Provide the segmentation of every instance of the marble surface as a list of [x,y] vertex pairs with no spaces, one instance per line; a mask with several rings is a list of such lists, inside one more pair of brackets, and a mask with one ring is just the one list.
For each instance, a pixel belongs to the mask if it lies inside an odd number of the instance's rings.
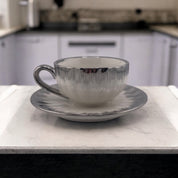
[[[0,102],[0,153],[178,153],[178,99],[173,95],[168,87],[138,87],[146,92],[148,96],[148,100],[147,104],[138,110],[114,120],[101,123],[77,123],[64,120],[38,110],[31,105],[30,100],[31,94],[40,88],[36,86],[17,86],[16,91]],[[10,86],[0,86],[0,95],[4,93]]]
[[150,29],[154,31],[160,32],[171,36],[174,37],[178,38],[178,24],[177,26],[175,25],[158,25],[156,26],[151,26]]
[[1,29],[0,27],[0,38],[1,38],[14,33],[19,31],[25,28],[26,27],[18,26],[20,27],[16,27],[5,29]]

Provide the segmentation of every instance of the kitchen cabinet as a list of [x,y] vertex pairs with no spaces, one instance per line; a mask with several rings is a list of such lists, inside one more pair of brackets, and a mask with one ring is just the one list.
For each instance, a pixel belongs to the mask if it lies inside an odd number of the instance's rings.
[[[21,33],[9,36],[0,40],[0,84],[6,85],[10,84],[31,85],[36,84],[33,78],[33,71],[35,67],[41,64],[48,64],[53,66],[53,62],[57,59],[73,56],[107,56],[123,58],[129,61],[130,65],[130,70],[128,79],[128,83],[132,85],[164,85],[173,84],[177,85],[177,65],[178,67],[177,60],[177,40],[166,35],[155,32],[156,33],[146,32],[127,32],[116,34],[77,34],[70,34],[46,33],[35,32],[31,33]],[[55,82],[50,74],[44,71],[45,72],[41,72],[42,77],[47,83],[51,84]]]
[[61,43],[60,52],[60,57],[62,58],[78,56],[105,56],[116,57],[120,57],[121,53],[121,39],[120,35],[112,35],[108,34],[104,35],[96,34],[76,34],[74,35],[64,35],[60,36],[60,45]]
[[178,87],[178,41],[177,39],[173,39],[171,42],[170,49],[170,60],[169,73],[169,77],[168,84],[171,85],[176,85],[174,86]]
[[125,33],[123,36],[123,58],[129,61],[130,65],[130,67],[128,79],[128,83],[132,85],[150,85],[151,81],[151,74],[152,68],[151,70],[152,64],[152,49],[153,41],[152,34],[150,33]]
[[[54,34],[20,34],[16,36],[16,59],[17,63],[16,68],[17,72],[16,76],[16,82],[17,84],[26,85],[31,85],[36,84],[33,78],[33,69],[39,65],[44,64],[52,65],[53,67],[53,62],[58,59],[58,36]],[[41,73],[44,80],[50,84],[54,82],[51,75],[47,72],[41,72]]]
[[0,84],[3,85],[7,85],[14,84],[15,80],[15,69],[16,61],[15,56],[14,45],[15,41],[14,40],[14,36],[12,35],[7,37],[6,37],[0,40]]
[[169,81],[169,71],[170,65],[169,67],[170,55],[171,39],[172,38],[168,36],[163,34],[158,33],[154,33],[153,36],[153,56],[151,68],[150,75],[151,73],[152,77],[151,85],[168,85]]

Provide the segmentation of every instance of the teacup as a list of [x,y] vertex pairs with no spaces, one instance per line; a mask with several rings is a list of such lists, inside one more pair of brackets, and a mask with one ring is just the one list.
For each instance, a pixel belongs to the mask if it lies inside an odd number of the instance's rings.
[[[54,68],[50,66],[46,65],[41,65],[34,69],[34,77],[37,83],[42,87],[53,93],[69,99],[70,100],[75,103],[83,105],[92,106],[100,105],[112,100],[124,89],[129,70],[129,65],[128,61],[122,59],[110,57],[86,56],[88,57],[74,57],[62,59],[58,60],[54,62]],[[59,89],[50,86],[41,80],[39,74],[41,70],[46,70],[51,73],[53,77],[57,80],[58,87]]]

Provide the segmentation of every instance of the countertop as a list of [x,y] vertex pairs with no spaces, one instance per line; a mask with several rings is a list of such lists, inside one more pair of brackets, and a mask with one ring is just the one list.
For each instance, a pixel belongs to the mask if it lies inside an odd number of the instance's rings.
[[8,35],[15,33],[24,29],[24,27],[20,26],[19,27],[15,27],[6,29],[0,29],[0,38],[2,38]]
[[67,121],[48,114],[33,107],[30,102],[30,96],[40,87],[36,86],[16,86],[11,95],[3,99],[3,94],[13,86],[0,86],[0,153],[100,153],[143,153],[148,154],[153,153],[178,153],[178,100],[168,87],[138,87],[145,91],[148,96],[148,102],[141,108],[126,115],[111,121],[96,123],[80,123]]
[[170,36],[178,38],[178,24],[177,26],[175,25],[160,25],[156,26],[150,26],[150,29],[154,31],[166,34]]
[[135,28],[129,28],[121,29],[115,30],[117,29],[111,30],[105,30],[89,32],[85,32],[74,30],[69,30],[65,31],[64,29],[60,30],[56,30],[51,28],[52,29],[37,29],[33,30],[33,29],[28,31],[24,31],[24,33],[52,33],[69,34],[88,34],[86,33],[92,34],[90,33],[99,34],[115,34],[119,33],[120,34],[130,32],[134,33],[151,32],[157,32],[162,33],[166,35],[168,35],[175,38],[178,38],[178,26],[174,25],[151,25],[147,28],[143,28],[139,29]]
[[8,35],[10,35],[17,32],[21,31],[29,33],[43,33],[41,32],[48,33],[71,33],[69,34],[74,33],[103,33],[101,34],[108,33],[114,33],[131,32],[145,32],[154,31],[166,34],[167,35],[178,38],[178,26],[174,25],[152,25],[148,27],[150,28],[138,29],[126,29],[116,30],[116,29],[112,31],[113,30],[103,31],[89,32],[85,32],[74,30],[66,30],[62,29],[62,30],[42,29],[36,29],[26,30],[26,28],[21,26],[20,27],[16,27],[8,29],[0,29],[0,38],[2,38]]

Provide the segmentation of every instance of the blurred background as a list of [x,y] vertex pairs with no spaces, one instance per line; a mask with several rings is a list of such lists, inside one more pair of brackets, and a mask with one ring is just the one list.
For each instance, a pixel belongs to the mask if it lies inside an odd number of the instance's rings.
[[[128,81],[130,85],[147,86],[174,85],[178,86],[178,0],[90,0],[0,0],[0,85],[9,85],[13,84],[24,85],[34,85],[33,73],[33,69],[40,64],[47,64],[52,65],[55,60],[67,57],[80,56],[106,56],[123,58],[129,61],[130,65],[130,71]],[[50,74],[43,72],[43,78],[51,85],[54,81]]]

